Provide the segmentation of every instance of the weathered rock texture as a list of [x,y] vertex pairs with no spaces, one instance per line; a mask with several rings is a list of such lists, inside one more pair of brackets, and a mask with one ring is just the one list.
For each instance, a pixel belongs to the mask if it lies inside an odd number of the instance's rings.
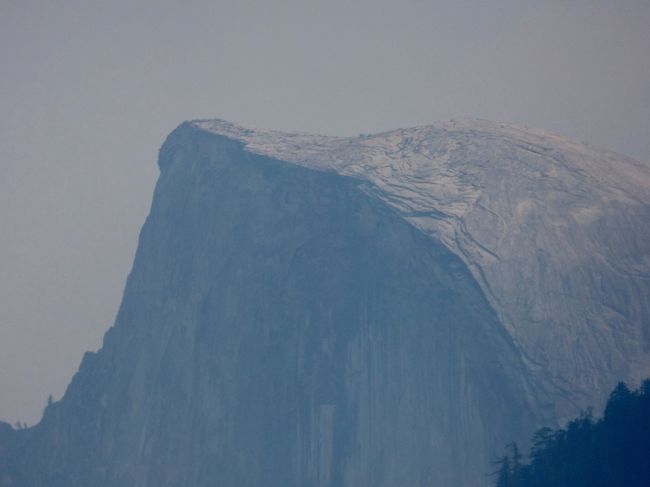
[[545,405],[552,417],[573,418],[577,409],[598,404],[620,379],[635,383],[650,375],[650,166],[616,154],[572,142],[553,134],[506,124],[477,120],[449,122],[355,138],[340,138],[250,130],[219,120],[194,122],[199,128],[244,141],[247,149],[320,170],[333,171],[362,180],[364,190],[397,210],[401,216],[425,233],[441,241],[467,265],[485,293],[529,367],[544,387]]
[[490,461],[509,440],[525,438],[533,427],[601,399],[614,380],[638,378],[649,371],[649,257],[648,231],[650,170],[639,163],[540,133],[486,122],[451,123],[349,139],[248,130],[220,121],[186,122],[170,135],[160,153],[161,174],[115,325],[107,332],[101,351],[87,354],[62,400],[49,406],[37,427],[16,431],[0,424],[0,485],[65,487],[278,486],[453,486],[487,485]]

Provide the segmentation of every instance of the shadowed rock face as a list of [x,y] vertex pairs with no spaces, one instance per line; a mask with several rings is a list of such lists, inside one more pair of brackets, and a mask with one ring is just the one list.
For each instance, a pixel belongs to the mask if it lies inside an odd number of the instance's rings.
[[616,172],[607,164],[619,157],[570,144],[548,135],[482,122],[408,129],[370,137],[347,139],[249,130],[219,121],[185,123],[170,135],[160,153],[161,174],[115,325],[107,332],[101,351],[87,354],[62,400],[48,407],[39,426],[18,432],[0,424],[0,485],[61,487],[92,486],[453,486],[488,485],[489,462],[511,440],[527,437],[532,428],[600,395],[602,384],[639,375],[647,364],[648,291],[646,226],[648,206],[645,166],[624,159]]

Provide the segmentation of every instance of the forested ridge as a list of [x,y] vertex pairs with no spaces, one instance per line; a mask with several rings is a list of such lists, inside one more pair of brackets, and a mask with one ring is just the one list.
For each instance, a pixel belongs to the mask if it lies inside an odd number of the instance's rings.
[[508,453],[496,461],[497,469],[494,474],[496,487],[650,487],[650,379],[646,379],[639,389],[632,391],[622,382],[617,385],[610,396],[601,419],[595,420],[589,410],[562,429],[541,428],[533,436],[527,462],[515,443],[508,445]]

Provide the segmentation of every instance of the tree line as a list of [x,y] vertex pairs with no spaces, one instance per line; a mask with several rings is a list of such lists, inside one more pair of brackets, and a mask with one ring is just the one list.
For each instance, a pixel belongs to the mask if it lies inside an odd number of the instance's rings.
[[646,379],[639,389],[632,391],[622,382],[617,385],[610,396],[601,419],[594,419],[590,410],[583,413],[562,429],[542,428],[533,435],[530,450],[526,460],[515,443],[507,446],[508,452],[496,461],[497,469],[494,474],[495,487],[650,487],[650,379]]

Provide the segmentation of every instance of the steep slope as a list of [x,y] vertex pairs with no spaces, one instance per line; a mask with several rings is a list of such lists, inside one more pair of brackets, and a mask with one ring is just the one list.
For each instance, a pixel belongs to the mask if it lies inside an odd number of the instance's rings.
[[360,189],[360,181],[330,172],[317,171],[243,150],[243,144],[185,123],[168,138],[160,153],[161,174],[116,322],[106,335],[101,351],[87,354],[63,399],[48,408],[39,426],[13,434],[2,458],[4,485],[145,487],[186,486],[450,486],[487,485],[491,456],[504,442],[531,431],[537,406],[528,402],[534,389],[514,345],[465,264],[439,242],[421,233],[382,201]]
[[549,414],[559,418],[573,417],[580,408],[600,404],[619,379],[637,383],[650,373],[650,167],[620,155],[578,144],[545,132],[499,123],[477,120],[443,123],[354,138],[338,138],[245,129],[220,120],[194,122],[202,129],[244,141],[248,150],[319,169],[355,177],[365,182],[365,190],[396,209],[400,215],[427,234],[441,240],[452,252],[461,257],[481,286],[529,366],[543,386]]

